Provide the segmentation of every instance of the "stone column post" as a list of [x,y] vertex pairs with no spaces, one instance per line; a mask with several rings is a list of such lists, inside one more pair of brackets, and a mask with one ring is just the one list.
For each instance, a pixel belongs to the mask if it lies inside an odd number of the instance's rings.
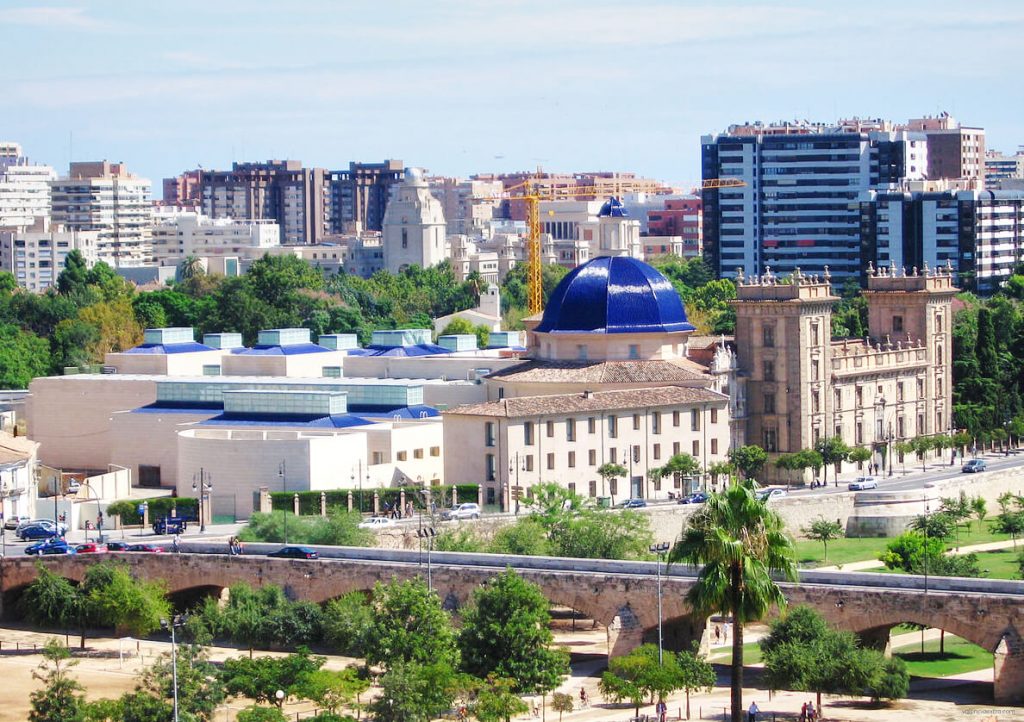
[[354,504],[353,493],[350,489],[347,493],[347,508],[349,512],[353,512]]
[[297,517],[300,512],[300,502],[298,493],[297,492],[293,494],[293,512]]
[[374,491],[373,498],[373,511],[374,515],[379,515],[380,511],[380,499],[379,492]]
[[272,512],[272,504],[269,489],[267,486],[260,486],[258,492],[259,495],[258,500],[258,512],[268,514]]
[[327,516],[327,509],[326,492],[322,491],[320,495],[320,514],[323,518]]
[[485,498],[483,485],[479,485],[477,495],[477,502],[480,507],[483,508]]

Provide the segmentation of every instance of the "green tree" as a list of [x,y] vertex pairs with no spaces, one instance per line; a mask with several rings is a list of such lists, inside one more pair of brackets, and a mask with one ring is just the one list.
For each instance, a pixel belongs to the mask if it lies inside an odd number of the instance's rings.
[[976,517],[979,523],[979,527],[982,527],[987,514],[987,504],[985,499],[979,495],[972,498],[970,502],[971,510],[972,514]]
[[88,267],[85,257],[77,248],[68,253],[65,259],[64,269],[59,274],[57,280],[57,288],[59,293],[65,296],[72,296],[86,291],[88,271]]
[[572,695],[560,692],[556,692],[552,695],[551,706],[553,710],[559,712],[559,722],[561,722],[563,713],[574,711],[574,699]]
[[[309,675],[321,668],[326,660],[322,657],[312,657],[307,649],[301,647],[298,652],[282,657],[246,657],[225,659],[222,670],[222,676],[227,694],[247,697],[259,703],[276,704],[279,708],[285,699],[301,694],[305,681]],[[278,689],[285,693],[284,699],[279,700],[275,696]]]
[[484,678],[491,675],[512,681],[514,691],[523,694],[542,694],[554,689],[569,672],[568,654],[565,650],[552,648],[553,636],[550,630],[549,603],[538,586],[523,579],[510,568],[474,591],[469,607],[462,614],[463,623],[459,638],[463,670],[477,677]]
[[932,538],[945,540],[953,536],[956,528],[956,520],[954,516],[944,511],[930,514],[919,515],[913,519],[910,525],[912,529]]
[[664,651],[659,662],[659,648],[652,644],[645,644],[626,655],[611,660],[599,683],[602,694],[616,702],[629,701],[634,707],[636,716],[639,716],[639,709],[645,699],[663,700],[676,690],[686,689],[688,701],[690,692],[713,687],[715,679],[713,667],[691,654],[683,653],[678,655],[668,650]]
[[33,678],[42,682],[44,686],[40,689],[33,691],[30,696],[31,708],[28,718],[30,722],[85,722],[83,687],[71,677],[69,671],[77,662],[70,659],[71,653],[67,647],[51,639],[43,649],[44,662],[38,667],[45,672],[33,671]]
[[144,691],[137,690],[122,695],[115,707],[120,709],[121,716],[111,720],[111,722],[171,722],[173,718],[173,705]]
[[24,331],[11,324],[0,324],[0,389],[25,389],[33,378],[46,375],[50,366],[50,348],[48,343],[33,333]]
[[380,722],[429,722],[450,708],[457,692],[463,683],[448,664],[440,662],[424,665],[396,661],[380,679],[381,693],[368,705],[375,721]]
[[197,276],[206,275],[206,270],[202,259],[195,255],[189,255],[178,265],[177,272],[178,279],[182,281],[186,281]]
[[370,681],[361,675],[355,667],[348,667],[339,671],[321,669],[308,674],[300,681],[299,696],[314,702],[320,707],[336,713],[343,708],[350,707],[370,688]]
[[725,476],[727,480],[736,469],[730,461],[719,461],[713,463],[708,466],[707,473],[711,476],[713,488],[717,489],[719,477]]
[[[210,663],[207,650],[196,645],[182,644],[177,647],[177,686],[180,711],[182,718],[205,722],[213,720],[216,711],[225,699],[226,692],[217,669]],[[174,668],[170,653],[164,653],[154,665],[143,672],[137,689],[170,704],[174,698]]]
[[471,335],[475,334],[475,326],[465,318],[457,317],[451,320],[438,335],[440,336],[447,335]]
[[423,665],[444,664],[454,669],[458,662],[458,649],[449,614],[443,609],[437,594],[429,590],[422,579],[376,584],[372,597],[373,622],[366,631],[365,648],[367,663],[388,668],[402,662]]
[[701,468],[700,463],[691,455],[684,452],[671,456],[662,469],[663,476],[671,476],[681,481],[683,477],[699,475]]
[[0,299],[11,296],[18,287],[17,279],[10,271],[0,271]]
[[500,528],[493,536],[488,549],[489,553],[535,556],[551,556],[551,545],[548,539],[548,531],[539,520],[532,517],[519,518],[514,524]]
[[827,467],[832,466],[834,470],[835,483],[838,487],[838,476],[841,463],[846,460],[850,452],[850,448],[839,435],[821,439],[815,445],[814,450],[820,454],[825,470],[824,481],[827,485]]
[[82,366],[92,363],[93,357],[90,350],[99,344],[100,337],[98,329],[90,324],[76,318],[62,320],[55,327],[51,340],[52,368],[54,372],[61,373],[65,367],[75,367]]
[[739,471],[745,480],[753,480],[767,462],[768,456],[764,449],[755,445],[746,445],[729,451],[729,458],[734,467]]
[[365,630],[369,628],[372,622],[372,612],[369,602],[362,592],[354,591],[332,600],[325,607],[323,628],[325,640],[337,653],[348,656],[361,657],[365,655]]
[[629,510],[614,511],[586,509],[550,530],[549,539],[552,553],[556,556],[580,558],[622,559],[646,558],[653,536],[648,515]]
[[828,520],[820,516],[813,521],[809,527],[805,527],[801,530],[807,538],[815,541],[819,541],[823,543],[824,551],[824,561],[827,562],[827,546],[830,540],[841,538],[845,536],[844,530],[840,522]]
[[858,470],[863,470],[863,463],[869,461],[872,456],[872,452],[868,449],[864,447],[853,447],[848,454],[848,461],[858,464]]
[[[41,627],[65,630],[79,622],[82,611],[82,601],[77,587],[66,579],[52,572],[41,563],[36,563],[36,577],[27,587],[20,601],[21,611],[30,622]],[[84,648],[84,630],[82,644]]]
[[275,707],[264,707],[253,705],[240,712],[237,717],[237,722],[287,722],[287,718],[279,708]]
[[511,717],[528,711],[528,705],[516,694],[516,684],[514,680],[501,678],[489,673],[484,683],[477,692],[475,699],[470,708],[471,714],[481,722],[510,722]]
[[669,563],[685,563],[701,567],[697,580],[686,596],[696,613],[708,616],[716,612],[730,615],[734,625],[731,694],[732,722],[741,722],[743,678],[743,631],[745,623],[761,619],[773,604],[784,609],[787,600],[772,577],[792,580],[796,578],[795,552],[790,538],[785,534],[782,521],[778,514],[756,498],[752,490],[743,485],[734,484],[721,494],[713,494],[697,513],[691,517],[682,538],[670,552]]
[[[597,473],[602,479],[602,495],[604,495],[606,485],[609,490],[613,489],[615,480],[621,477],[625,477],[628,473],[626,468],[619,464],[613,463],[606,463],[598,467]],[[612,492],[610,496],[614,497],[616,493]]]
[[914,438],[910,441],[911,449],[918,459],[922,464],[922,470],[926,472],[926,459],[928,452],[935,448],[935,443],[932,437],[923,436],[919,436]]
[[686,698],[686,711],[687,719],[690,719],[690,695],[696,692],[711,692],[717,680],[717,676],[712,665],[706,661],[693,650],[689,652],[682,651],[673,655],[674,660],[679,669],[678,678],[679,689],[684,690]]
[[86,575],[86,595],[85,604],[92,620],[102,626],[110,626],[127,632],[134,636],[142,637],[160,628],[161,619],[169,618],[171,607],[166,597],[166,585],[161,581],[135,579],[125,565],[118,564],[111,567],[109,573],[101,572],[96,584],[90,585],[90,575],[96,571],[96,567],[89,568]]
[[1006,510],[997,515],[992,526],[993,531],[1004,534],[1009,534],[1013,541],[1014,548],[1016,548],[1016,538],[1024,533],[1024,514],[1020,511],[1010,510]]
[[879,558],[888,569],[900,569],[909,573],[915,568],[922,566],[926,557],[931,558],[943,555],[944,545],[941,539],[931,536],[927,537],[919,531],[907,531],[887,544],[886,549]]

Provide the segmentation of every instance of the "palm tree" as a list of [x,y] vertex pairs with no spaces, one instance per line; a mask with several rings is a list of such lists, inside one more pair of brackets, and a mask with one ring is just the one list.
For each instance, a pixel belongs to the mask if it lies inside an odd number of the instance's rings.
[[205,275],[206,271],[202,259],[195,255],[188,255],[179,265],[179,275],[182,282],[201,275]]
[[676,543],[669,556],[669,563],[685,563],[701,567],[697,580],[686,597],[697,614],[705,616],[715,613],[731,615],[734,627],[731,684],[732,722],[741,722],[743,713],[743,624],[763,618],[773,604],[783,608],[787,601],[772,575],[795,581],[797,576],[794,547],[778,514],[757,499],[751,489],[741,484],[733,484],[721,493],[714,494],[690,520],[681,540]]

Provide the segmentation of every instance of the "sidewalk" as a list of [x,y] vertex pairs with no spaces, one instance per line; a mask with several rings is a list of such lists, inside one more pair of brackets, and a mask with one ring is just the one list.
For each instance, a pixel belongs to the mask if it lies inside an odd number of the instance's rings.
[[[1017,544],[1013,539],[962,546],[957,549],[951,550],[946,554],[959,555],[1010,548],[1014,548]],[[836,565],[817,567],[812,571],[865,571],[879,568],[885,566],[876,559],[849,563],[844,565]]]

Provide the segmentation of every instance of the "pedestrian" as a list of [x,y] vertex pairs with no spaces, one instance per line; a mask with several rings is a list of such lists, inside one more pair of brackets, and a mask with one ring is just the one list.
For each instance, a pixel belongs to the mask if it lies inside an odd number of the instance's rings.
[[175,554],[180,553],[180,535],[176,533],[172,540],[172,549]]
[[817,712],[814,706],[813,700],[807,703],[807,716],[808,722],[813,722],[816,720]]
[[229,555],[235,555],[234,537],[230,537],[228,541],[228,545]]
[[589,707],[587,693],[584,687],[581,686],[580,691],[580,700],[581,708],[585,709]]
[[716,624],[714,628],[715,641],[718,645],[721,641],[721,630],[720,626]]
[[243,553],[243,544],[239,537],[238,539],[236,536],[236,545],[237,555],[242,555]]
[[756,701],[751,703],[748,712],[748,722],[756,722],[759,711]]
[[666,722],[667,714],[667,706],[664,699],[659,699],[655,709],[656,711],[658,722]]
[[799,720],[801,722],[807,722],[807,704],[806,702],[802,704]]

